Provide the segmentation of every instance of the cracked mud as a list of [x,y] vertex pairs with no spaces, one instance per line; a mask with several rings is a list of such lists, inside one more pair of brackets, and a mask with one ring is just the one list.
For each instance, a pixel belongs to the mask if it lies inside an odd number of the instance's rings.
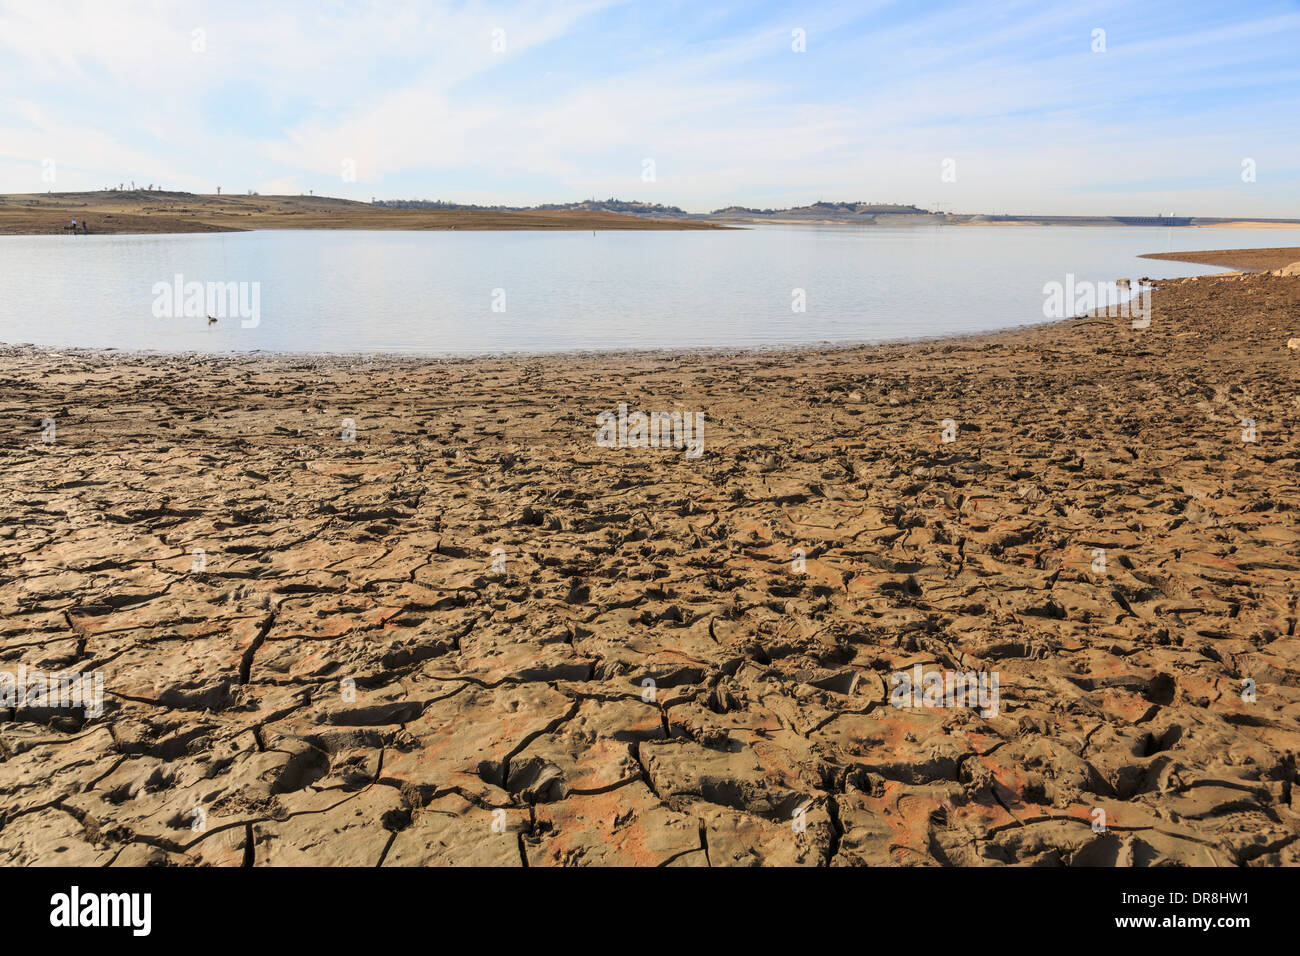
[[[12,865],[1046,865],[1298,865],[1295,781],[1300,732],[1298,362],[1286,346],[1300,309],[1300,278],[1252,276],[1163,283],[1149,330],[1107,317],[932,344],[754,354],[412,361],[399,359],[152,356],[10,348],[0,351],[3,498],[0,669],[102,673],[102,714],[22,704],[0,712],[0,863]],[[705,454],[595,446],[595,417],[625,401],[631,408],[701,410],[707,417]],[[891,675],[922,669],[998,674],[999,709],[892,707]],[[956,441],[941,441],[942,420],[954,420]]]

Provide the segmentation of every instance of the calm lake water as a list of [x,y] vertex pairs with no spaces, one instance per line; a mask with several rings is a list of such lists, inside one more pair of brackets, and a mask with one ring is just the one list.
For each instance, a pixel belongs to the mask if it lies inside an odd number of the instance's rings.
[[[875,341],[989,330],[1044,321],[1044,283],[1141,277],[1185,276],[1223,269],[1135,258],[1143,252],[1284,246],[1300,234],[1283,230],[996,226],[855,227],[766,225],[745,230],[684,232],[468,232],[266,231],[209,235],[0,237],[0,343],[176,351],[426,352],[433,354],[647,348],[733,347]],[[243,283],[246,321],[232,313],[215,324],[183,313],[170,290],[178,273],[185,283]],[[804,291],[806,311],[795,312],[796,288]]]

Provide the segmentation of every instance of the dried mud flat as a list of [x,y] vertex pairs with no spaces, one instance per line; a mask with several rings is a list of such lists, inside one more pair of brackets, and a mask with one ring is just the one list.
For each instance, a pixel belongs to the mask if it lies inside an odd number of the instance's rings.
[[[1297,865],[1296,753],[1300,743],[1298,360],[1300,278],[1250,276],[1165,282],[1149,330],[1109,317],[923,345],[728,355],[452,360],[152,357],[12,348],[0,352],[3,495],[0,667],[103,673],[102,715],[19,706],[0,718],[0,864],[745,865]],[[624,400],[634,409],[704,411],[706,453],[596,447],[595,416]],[[890,675],[914,667],[998,674],[1000,709],[891,707]],[[957,422],[957,441],[940,442],[941,420]],[[56,420],[56,441],[41,442],[42,419]],[[1243,442],[1242,418],[1256,422],[1257,442]],[[355,442],[341,441],[342,419],[355,420]]]

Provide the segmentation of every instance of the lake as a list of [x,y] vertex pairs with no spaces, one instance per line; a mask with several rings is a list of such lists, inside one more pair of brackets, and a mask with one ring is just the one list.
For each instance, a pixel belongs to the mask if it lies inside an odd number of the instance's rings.
[[[1108,227],[764,225],[731,231],[473,232],[264,231],[197,235],[0,237],[0,343],[177,351],[408,352],[457,355],[493,352],[771,346],[882,341],[990,330],[1044,321],[1045,283],[1108,282],[1123,277],[1170,277],[1225,271],[1211,267],[1136,258],[1142,252],[1283,246],[1299,234],[1287,230]],[[227,309],[225,317],[209,324],[208,283]],[[187,317],[187,285],[195,283],[200,293]]]

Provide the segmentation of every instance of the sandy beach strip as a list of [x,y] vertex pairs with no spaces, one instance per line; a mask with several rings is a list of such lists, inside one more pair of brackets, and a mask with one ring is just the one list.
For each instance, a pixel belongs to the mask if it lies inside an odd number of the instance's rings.
[[1300,228],[1300,223],[1292,222],[1242,220],[1229,222],[1211,223],[1194,223],[1192,228],[1221,228],[1238,229],[1242,228],[1255,229],[1287,229]]
[[1281,270],[1300,261],[1300,247],[1276,247],[1244,250],[1235,249],[1169,253],[1154,253],[1144,255],[1140,258],[1186,262],[1217,266],[1249,272],[1264,272]]
[[[1161,282],[1149,329],[1110,316],[921,344],[728,354],[660,354],[434,360],[275,356],[158,356],[12,347],[0,350],[4,539],[0,586],[0,673],[69,671],[103,678],[101,715],[30,703],[0,711],[0,861],[6,864],[651,865],[1300,865],[1295,753],[1300,749],[1300,435],[1299,278],[1264,274]],[[598,415],[636,410],[703,414],[703,454],[672,447],[601,447]],[[987,693],[984,707],[949,677],[970,674]],[[924,680],[902,697],[899,674]]]

